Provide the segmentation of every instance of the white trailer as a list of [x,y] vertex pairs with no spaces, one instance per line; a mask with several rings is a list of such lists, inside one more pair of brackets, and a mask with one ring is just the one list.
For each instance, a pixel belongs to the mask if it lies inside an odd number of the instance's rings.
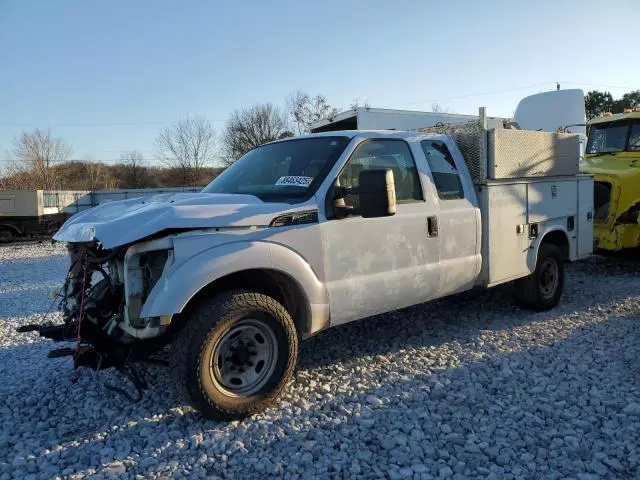
[[65,211],[68,206],[75,203],[88,192],[84,191],[58,191],[36,190],[8,190],[2,189],[0,193],[0,242],[7,242],[12,240],[16,237],[51,233],[64,223],[67,217]]
[[123,189],[108,189],[89,191],[51,190],[0,190],[0,243],[9,242],[18,237],[53,234],[70,216],[106,202],[154,196],[159,194],[183,192],[200,192],[203,187],[171,187],[169,188]]
[[154,188],[132,189],[105,189],[89,191],[80,196],[73,202],[65,205],[64,211],[67,215],[71,215],[97,206],[105,202],[133,199],[136,198],[149,197],[160,194],[184,192],[196,193],[202,190],[203,186],[195,187],[166,187]]

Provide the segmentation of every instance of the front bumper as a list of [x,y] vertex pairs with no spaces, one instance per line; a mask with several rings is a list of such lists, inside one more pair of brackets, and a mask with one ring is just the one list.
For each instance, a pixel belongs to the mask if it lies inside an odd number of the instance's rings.
[[611,228],[608,224],[594,224],[594,236],[596,248],[609,251],[618,251],[626,249],[630,249],[640,247],[640,224],[628,224],[618,225]]

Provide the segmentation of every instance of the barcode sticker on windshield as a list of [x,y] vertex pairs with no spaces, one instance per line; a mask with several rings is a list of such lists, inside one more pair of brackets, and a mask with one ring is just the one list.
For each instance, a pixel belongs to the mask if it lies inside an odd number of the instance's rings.
[[286,185],[301,186],[305,187],[310,185],[313,180],[313,177],[301,176],[284,176],[279,178],[275,185]]

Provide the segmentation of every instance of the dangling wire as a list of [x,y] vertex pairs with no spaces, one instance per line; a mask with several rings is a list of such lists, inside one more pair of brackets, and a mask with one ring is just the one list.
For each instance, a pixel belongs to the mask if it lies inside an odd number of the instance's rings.
[[84,263],[83,270],[83,276],[81,296],[80,306],[76,338],[76,352],[80,352],[81,333],[80,329],[84,314],[84,301],[86,286],[87,269],[88,265],[87,254],[85,249],[83,256]]
[[51,303],[46,311],[42,317],[40,323],[43,325],[48,315],[51,311],[58,298],[62,296],[59,292],[55,292]]

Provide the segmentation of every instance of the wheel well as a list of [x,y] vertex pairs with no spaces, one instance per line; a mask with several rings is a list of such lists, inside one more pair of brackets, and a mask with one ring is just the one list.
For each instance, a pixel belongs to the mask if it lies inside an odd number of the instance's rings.
[[566,233],[560,230],[556,230],[549,233],[544,236],[540,245],[545,244],[551,244],[555,245],[560,249],[562,254],[563,260],[568,261],[569,259],[569,244],[568,239]]
[[310,331],[311,319],[311,312],[309,303],[304,292],[300,286],[293,278],[279,271],[267,269],[252,269],[234,273],[218,279],[207,285],[191,298],[181,313],[175,316],[171,326],[180,328],[187,313],[204,299],[209,298],[221,292],[239,289],[255,291],[274,298],[288,311],[297,327],[299,334],[303,335]]
[[15,225],[11,224],[0,224],[0,230],[6,230],[11,231],[19,235],[22,233],[20,229],[20,228]]

